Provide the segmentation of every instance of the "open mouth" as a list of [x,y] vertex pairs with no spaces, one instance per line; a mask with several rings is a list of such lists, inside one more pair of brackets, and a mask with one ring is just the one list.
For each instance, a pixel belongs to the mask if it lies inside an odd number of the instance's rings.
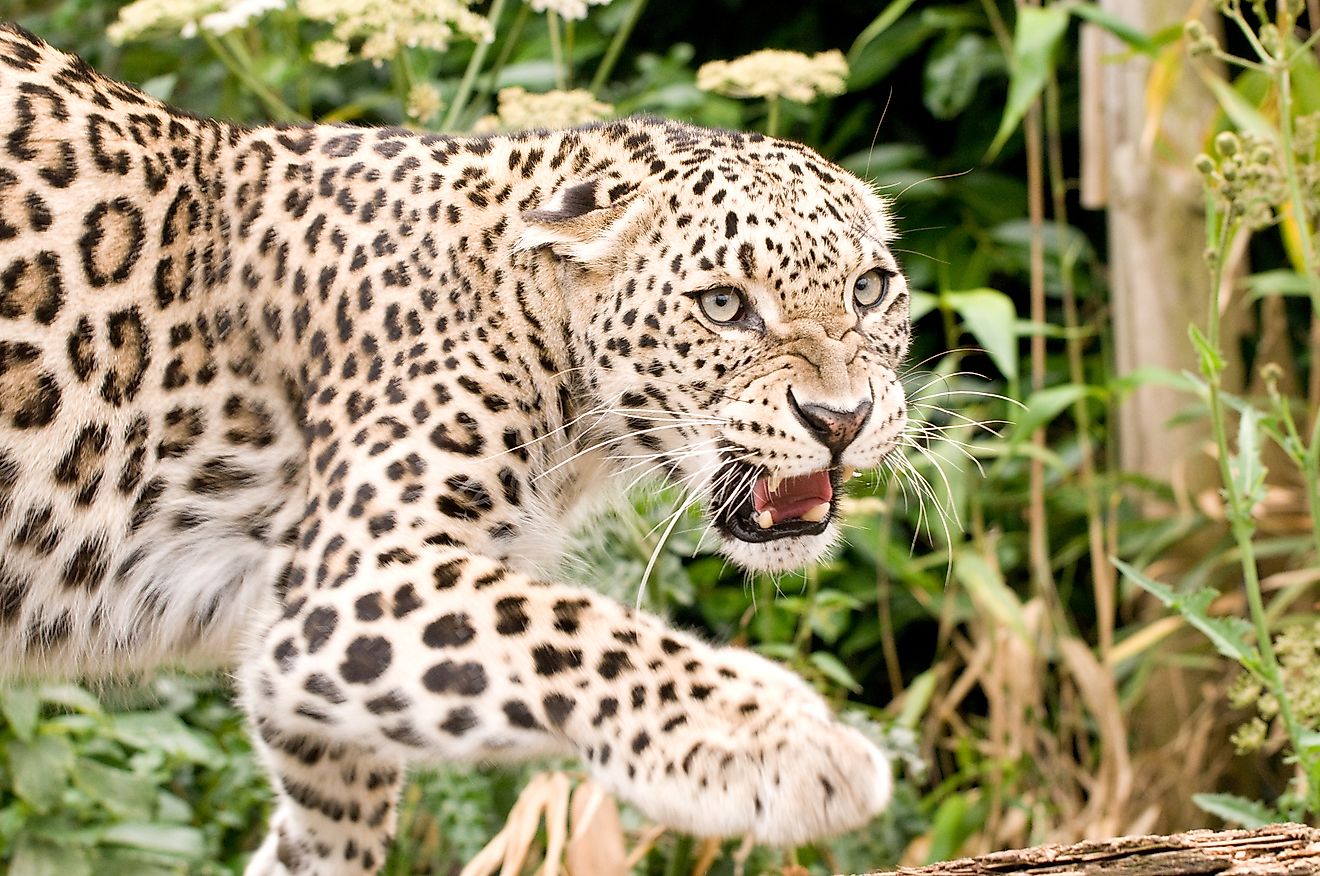
[[[725,535],[747,542],[766,542],[783,538],[817,535],[825,531],[837,508],[837,496],[842,474],[839,468],[829,468],[799,476],[782,478],[760,472],[751,489],[742,496],[735,496],[730,492],[718,497],[711,507],[720,509],[714,523]],[[733,467],[743,470],[726,472],[721,482],[731,484],[745,484],[753,469],[745,464],[734,462]]]

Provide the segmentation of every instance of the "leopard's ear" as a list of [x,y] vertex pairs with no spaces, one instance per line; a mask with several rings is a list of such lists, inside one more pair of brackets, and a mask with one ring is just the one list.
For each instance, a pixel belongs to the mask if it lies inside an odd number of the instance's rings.
[[603,267],[622,251],[635,232],[637,220],[648,204],[637,185],[605,180],[567,181],[540,207],[523,212],[521,217],[527,226],[518,239],[518,249],[526,250],[548,247],[558,255],[590,267]]

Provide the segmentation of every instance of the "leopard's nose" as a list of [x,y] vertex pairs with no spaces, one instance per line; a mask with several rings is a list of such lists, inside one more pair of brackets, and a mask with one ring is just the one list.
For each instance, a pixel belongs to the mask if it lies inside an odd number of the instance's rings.
[[862,401],[850,410],[841,410],[823,405],[799,403],[790,387],[788,391],[788,402],[791,409],[800,422],[837,457],[854,441],[865,425],[872,411],[872,402],[869,398]]

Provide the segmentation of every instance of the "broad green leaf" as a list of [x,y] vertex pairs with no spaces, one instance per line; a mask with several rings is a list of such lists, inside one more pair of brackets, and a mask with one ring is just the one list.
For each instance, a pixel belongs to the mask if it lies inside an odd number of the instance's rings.
[[151,778],[128,771],[110,767],[89,758],[79,758],[72,776],[76,786],[118,818],[130,820],[146,820],[152,817],[159,789]]
[[955,558],[953,573],[979,608],[993,617],[998,623],[1009,628],[1025,642],[1034,643],[1034,638],[1029,634],[1022,605],[1016,594],[1007,586],[1001,573],[980,555],[970,551],[963,551]]
[[124,847],[103,846],[92,850],[92,860],[95,876],[186,876],[197,869],[189,866],[189,861],[179,859],[177,856],[163,856]]
[[884,40],[873,40],[849,54],[848,90],[854,93],[870,87],[881,81],[903,61],[917,52],[933,34],[937,31],[918,17],[907,17],[888,27]]
[[1298,750],[1298,754],[1305,755],[1314,753],[1320,749],[1320,731],[1314,730],[1303,730],[1300,734],[1296,743]]
[[8,758],[14,793],[41,812],[47,812],[58,806],[67,782],[67,776],[75,761],[73,748],[67,737],[48,735],[38,735],[31,743],[13,741],[8,747]]
[[1067,384],[1047,388],[1034,392],[1027,398],[1025,409],[1014,409],[1016,424],[1013,436],[1013,442],[1024,440],[1038,428],[1050,422],[1066,409],[1080,400],[1090,396],[1100,397],[1102,393],[1097,388],[1085,385]]
[[939,305],[938,297],[928,292],[910,290],[909,317],[911,321],[915,322],[927,314],[937,309]]
[[997,290],[985,288],[947,293],[944,298],[962,318],[965,329],[974,336],[1003,374],[1011,380],[1018,376],[1018,359],[1016,327],[1017,316],[1012,300],[1005,294]]
[[951,119],[959,115],[970,105],[985,74],[1002,67],[1001,57],[997,51],[993,51],[985,37],[975,33],[963,33],[955,38],[941,40],[929,56],[924,71],[923,102],[932,115],[940,119]]
[[1189,337],[1199,356],[1200,366],[1202,374],[1208,377],[1214,374],[1222,372],[1225,366],[1225,362],[1219,350],[1211,343],[1198,326],[1193,323],[1188,326]]
[[9,864],[7,876],[91,876],[92,870],[86,853],[83,849],[73,845],[58,845],[26,834],[20,835],[16,843],[13,857]]
[[1111,378],[1108,382],[1108,389],[1114,393],[1126,393],[1145,385],[1167,386],[1189,393],[1195,393],[1197,389],[1189,375],[1156,366],[1144,366],[1132,370],[1126,374]]
[[934,814],[929,834],[930,842],[926,862],[931,864],[956,858],[969,833],[967,824],[969,807],[967,796],[960,794],[953,794],[945,799],[939,806]]
[[16,684],[0,691],[0,709],[9,727],[18,739],[25,742],[32,741],[40,715],[41,700],[36,691],[29,686]]
[[103,842],[113,845],[122,845],[149,851],[195,859],[205,855],[205,837],[197,828],[156,823],[139,823],[125,822],[109,826],[102,835]]
[[1135,28],[1101,7],[1090,3],[1078,3],[1068,7],[1069,12],[1103,29],[1126,44],[1133,50],[1152,57],[1156,55],[1162,47],[1179,38],[1182,32],[1180,28],[1163,31],[1153,37]]
[[1310,287],[1305,276],[1293,270],[1278,269],[1250,275],[1244,281],[1246,286],[1253,296],[1258,298],[1272,296],[1309,296]]
[[1150,593],[1166,606],[1179,613],[1192,626],[1207,636],[1221,654],[1234,660],[1252,672],[1259,672],[1261,661],[1255,646],[1248,642],[1254,630],[1244,618],[1233,616],[1210,617],[1208,607],[1220,594],[1206,587],[1190,594],[1178,594],[1165,584],[1155,581],[1128,564],[1115,558],[1111,561],[1128,579]]
[[130,712],[113,715],[109,722],[110,734],[121,742],[132,747],[145,750],[159,749],[172,757],[188,762],[217,767],[223,763],[224,756],[211,739],[187,726],[175,714],[158,712]]
[[1274,143],[1278,138],[1278,132],[1274,125],[1240,92],[1219,76],[1202,72],[1202,78],[1212,92],[1227,116],[1240,131],[1253,133]]
[[809,662],[826,677],[843,687],[855,693],[861,692],[862,687],[840,660],[833,654],[827,651],[817,651],[810,655]]
[[862,51],[872,42],[896,23],[913,4],[916,0],[892,0],[859,35],[849,50],[847,57],[850,65],[854,63]]
[[1240,413],[1237,451],[1230,460],[1234,491],[1246,505],[1246,513],[1250,515],[1250,508],[1264,499],[1266,469],[1261,461],[1260,432],[1260,413],[1254,408],[1248,407]]
[[1285,820],[1281,814],[1271,809],[1261,802],[1226,793],[1201,793],[1192,795],[1192,800],[1199,808],[1228,822],[1238,824],[1247,829],[1254,829]]
[[1045,86],[1052,66],[1054,53],[1067,29],[1069,17],[1063,7],[1019,7],[1014,36],[1012,71],[1006,105],[999,129],[988,151],[987,160],[991,160],[998,154]]
[[69,711],[90,715],[100,715],[103,711],[100,702],[86,689],[75,684],[49,684],[41,686],[38,691],[41,700],[45,703],[57,706]]
[[915,729],[925,714],[939,679],[938,670],[930,669],[918,676],[908,685],[904,693],[903,708],[894,721],[897,726]]

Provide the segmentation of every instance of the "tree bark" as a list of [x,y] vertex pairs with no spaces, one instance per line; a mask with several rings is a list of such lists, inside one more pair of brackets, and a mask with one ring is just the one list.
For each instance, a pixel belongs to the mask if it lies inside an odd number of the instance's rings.
[[898,876],[999,876],[1003,874],[1026,874],[1030,876],[1208,876],[1301,876],[1320,873],[1320,831],[1300,824],[1279,824],[1253,830],[1212,831],[1200,830],[1168,836],[1127,837],[1062,846],[1052,845],[996,853],[918,868],[898,868]]

